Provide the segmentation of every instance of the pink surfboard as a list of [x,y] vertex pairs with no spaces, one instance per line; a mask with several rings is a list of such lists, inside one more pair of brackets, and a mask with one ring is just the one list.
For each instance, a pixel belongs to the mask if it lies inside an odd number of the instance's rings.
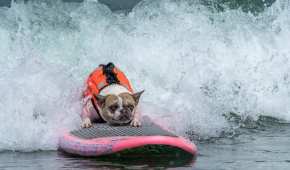
[[112,154],[128,150],[139,148],[146,146],[162,146],[177,149],[189,154],[193,157],[196,157],[197,153],[197,149],[194,143],[182,137],[176,135],[160,126],[152,121],[147,117],[143,117],[142,122],[142,126],[137,128],[128,126],[111,126],[105,123],[94,124],[94,126],[90,128],[75,130],[64,134],[59,140],[59,148],[60,150],[70,154],[82,156],[99,156]]

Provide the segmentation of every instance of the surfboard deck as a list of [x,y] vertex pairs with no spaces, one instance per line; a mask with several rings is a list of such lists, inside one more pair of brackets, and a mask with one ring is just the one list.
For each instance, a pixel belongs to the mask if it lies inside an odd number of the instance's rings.
[[142,127],[120,126],[114,126],[104,123],[93,124],[93,127],[89,128],[85,128],[74,130],[70,132],[64,133],[64,135],[60,137],[59,142],[59,149],[67,153],[80,156],[99,156],[112,154],[116,153],[137,154],[148,152],[152,152],[158,154],[165,154],[171,151],[177,154],[180,151],[187,153],[195,157],[197,153],[197,149],[195,145],[191,142],[183,138],[176,135],[168,130],[157,124],[152,121],[149,117],[146,116],[142,118]]

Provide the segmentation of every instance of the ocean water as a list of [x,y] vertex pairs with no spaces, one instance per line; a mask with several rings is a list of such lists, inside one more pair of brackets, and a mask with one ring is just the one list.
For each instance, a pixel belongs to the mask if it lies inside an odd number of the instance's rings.
[[28,169],[103,168],[118,168],[126,166],[142,169],[155,166],[144,160],[143,164],[123,164],[117,161],[101,162],[97,160],[65,157],[56,152],[58,138],[64,130],[79,128],[80,98],[86,76],[101,63],[112,61],[124,71],[132,82],[136,91],[145,89],[140,106],[144,114],[161,120],[178,134],[189,138],[199,146],[199,156],[194,166],[183,165],[167,160],[156,167],[168,167],[180,169],[254,169],[289,169],[290,165],[289,151],[290,91],[290,42],[290,0],[279,0],[259,6],[250,2],[246,5],[240,1],[236,1],[235,5],[222,1],[160,0],[143,0],[128,11],[111,11],[109,7],[95,0],[86,0],[81,3],[65,3],[59,0],[32,0],[12,2],[11,7],[0,7],[0,153],[0,169],[20,169],[24,167]]

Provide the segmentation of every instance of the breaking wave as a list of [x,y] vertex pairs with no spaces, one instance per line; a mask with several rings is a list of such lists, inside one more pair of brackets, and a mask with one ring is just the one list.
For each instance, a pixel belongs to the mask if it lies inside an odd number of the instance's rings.
[[157,1],[153,0],[142,1],[127,14],[111,12],[108,7],[93,0],[88,0],[82,3],[64,3],[60,1],[41,1],[15,2],[8,8],[0,7],[0,99],[0,150],[12,150],[27,151],[56,149],[57,139],[63,130],[77,128],[80,122],[80,94],[84,80],[91,70],[100,64],[112,61],[127,74],[136,90],[146,89],[140,106],[144,113],[168,123],[178,133],[184,136],[188,130],[202,137],[215,137],[232,128],[231,123],[223,116],[233,112],[242,119],[249,117],[257,121],[260,115],[269,116],[288,121],[290,120],[290,50],[289,46],[290,28],[290,2],[277,0],[273,5],[257,15],[246,13],[239,9],[230,9],[216,12],[199,2],[166,0]]

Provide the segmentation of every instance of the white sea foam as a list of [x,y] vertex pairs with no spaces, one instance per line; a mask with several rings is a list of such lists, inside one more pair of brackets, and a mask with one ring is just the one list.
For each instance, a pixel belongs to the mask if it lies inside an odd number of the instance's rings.
[[[168,124],[182,135],[189,129],[202,136],[219,136],[220,132],[229,128],[228,123],[221,114],[235,112],[242,116],[250,115],[254,117],[262,114],[290,120],[290,65],[289,60],[290,56],[289,39],[290,35],[289,4],[279,1],[257,17],[237,10],[228,10],[218,13],[214,13],[198,3],[178,2],[167,0],[141,2],[128,15],[112,13],[107,7],[95,1],[89,0],[81,4],[63,3],[59,1],[30,1],[26,4],[22,3],[14,3],[11,8],[0,8],[0,133],[0,150],[15,150],[28,151],[42,149],[56,149],[58,135],[65,129],[72,129],[79,126],[80,96],[83,82],[89,72],[101,63],[112,61],[126,72],[136,90],[147,90],[142,97],[142,109],[153,117],[167,117]],[[158,111],[152,106],[158,106]]]

